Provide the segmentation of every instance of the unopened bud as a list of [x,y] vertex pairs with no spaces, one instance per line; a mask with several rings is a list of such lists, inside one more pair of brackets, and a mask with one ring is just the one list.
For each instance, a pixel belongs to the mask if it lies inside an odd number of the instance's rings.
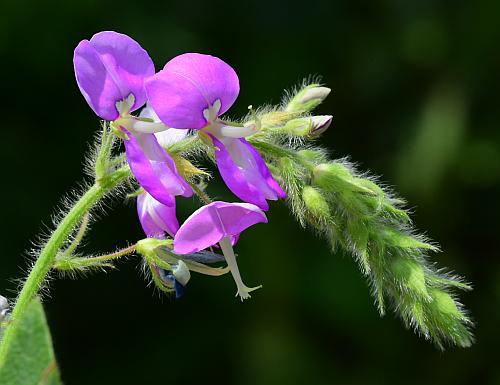
[[320,163],[325,161],[326,159],[325,155],[322,151],[307,149],[302,150],[298,151],[298,155],[304,159],[315,163]]
[[454,317],[458,317],[458,318],[462,316],[455,302],[451,296],[443,290],[437,289],[432,289],[431,294],[433,299],[430,304],[433,310],[438,311],[439,313]]
[[331,123],[333,117],[330,115],[319,115],[321,116],[316,116],[293,119],[287,122],[285,126],[283,127],[283,131],[287,132],[295,136],[299,136],[303,137],[308,136],[318,136],[322,133],[327,130]]
[[392,264],[392,271],[397,281],[398,281],[411,292],[423,297],[428,298],[428,294],[425,279],[425,274],[421,265],[416,261],[406,258],[397,258]]
[[343,165],[339,163],[324,163],[316,166],[313,170],[313,183],[321,187],[330,188],[332,183],[340,179],[348,179],[352,178],[351,174],[348,168]]
[[369,194],[373,195],[373,192],[368,188],[359,183],[353,175],[350,169],[341,163],[335,162],[331,163],[323,163],[316,166],[313,170],[313,184],[321,187],[326,190],[355,192]]
[[333,116],[329,115],[322,115],[318,116],[315,116],[311,119],[313,119],[312,129],[310,133],[308,133],[312,136],[318,136],[325,132],[330,126],[332,122]]
[[286,112],[301,112],[310,111],[317,107],[328,96],[331,91],[330,88],[319,86],[314,84],[306,87],[299,91],[289,102],[286,108]]
[[354,181],[358,184],[366,188],[372,192],[374,196],[375,195],[382,197],[385,195],[383,189],[371,180],[364,178],[354,178]]
[[330,217],[330,209],[328,204],[326,200],[319,190],[315,188],[310,186],[306,186],[302,192],[302,197],[305,205],[308,210],[315,216],[320,218],[327,219]]

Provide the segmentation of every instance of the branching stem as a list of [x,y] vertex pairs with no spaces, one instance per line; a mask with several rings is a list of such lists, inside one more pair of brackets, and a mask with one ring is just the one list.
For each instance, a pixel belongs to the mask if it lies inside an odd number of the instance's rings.
[[68,256],[72,254],[76,249],[81,242],[86,232],[89,223],[90,217],[89,213],[87,212],[83,217],[81,222],[80,227],[72,242],[71,243],[62,253],[63,256]]
[[43,248],[39,256],[27,278],[19,294],[11,315],[11,321],[5,330],[0,348],[0,372],[5,364],[8,351],[13,340],[17,332],[19,322],[33,297],[37,294],[53,264],[57,254],[64,243],[70,235],[76,225],[81,221],[83,216],[101,199],[110,191],[123,182],[131,175],[128,167],[123,167],[106,176],[87,190],[74,205],[57,227]]

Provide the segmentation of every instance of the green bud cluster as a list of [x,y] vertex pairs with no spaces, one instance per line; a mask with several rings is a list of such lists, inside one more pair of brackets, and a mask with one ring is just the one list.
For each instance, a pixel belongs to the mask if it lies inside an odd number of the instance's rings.
[[[249,138],[250,142],[263,154],[274,175],[287,192],[287,202],[301,225],[311,228],[329,240],[333,250],[341,249],[353,255],[370,284],[380,313],[384,314],[389,306],[402,318],[404,324],[433,341],[441,350],[448,343],[464,347],[469,346],[473,340],[471,331],[472,323],[463,307],[456,300],[453,293],[455,289],[470,290],[469,286],[459,278],[445,273],[428,262],[428,254],[439,250],[423,236],[417,234],[402,200],[371,178],[357,172],[353,165],[344,159],[331,161],[319,147],[304,147],[303,140],[311,136],[311,118],[306,116],[295,116],[283,124],[279,130],[272,127],[260,134]],[[298,91],[284,107],[284,111],[308,113],[330,93],[313,83]],[[297,141],[290,140],[290,136],[297,137]]]

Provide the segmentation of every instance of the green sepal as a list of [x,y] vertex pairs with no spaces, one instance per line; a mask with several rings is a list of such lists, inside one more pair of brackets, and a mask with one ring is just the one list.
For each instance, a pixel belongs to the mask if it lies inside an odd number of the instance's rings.
[[328,221],[331,219],[330,210],[329,206],[325,198],[320,191],[316,188],[309,186],[305,186],[302,191],[302,198],[304,202],[306,208],[316,217],[321,220]]
[[398,231],[392,228],[385,228],[381,233],[387,245],[399,248],[406,249],[424,249],[434,251],[438,251],[437,247],[415,237],[410,234],[407,234],[403,231]]
[[425,272],[421,264],[412,259],[399,256],[393,261],[391,267],[395,279],[402,290],[411,293],[411,295],[416,295],[428,301],[430,298],[427,288],[426,277]]

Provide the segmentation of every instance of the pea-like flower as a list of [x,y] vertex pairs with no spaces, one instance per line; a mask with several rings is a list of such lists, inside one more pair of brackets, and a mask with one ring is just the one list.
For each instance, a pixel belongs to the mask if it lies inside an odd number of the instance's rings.
[[227,111],[235,101],[239,93],[239,80],[233,68],[220,59],[212,56],[194,53],[186,53],[169,61],[161,71],[146,80],[145,87],[149,102],[154,110],[165,125],[179,129],[194,129],[203,130],[211,139],[214,145],[217,165],[223,179],[231,191],[242,200],[256,205],[265,210],[269,209],[267,201],[285,197],[285,193],[274,179],[261,155],[244,139],[258,130],[258,125],[236,126],[225,123],[219,117]]
[[192,190],[179,174],[171,157],[159,144],[153,133],[168,130],[164,124],[145,117],[137,117],[130,114],[146,104],[147,97],[144,87],[144,80],[155,73],[154,65],[148,54],[136,41],[125,35],[111,31],[96,33],[90,40],[84,40],[79,43],[74,52],[74,66],[76,78],[79,88],[89,105],[100,118],[113,122],[111,124],[124,140],[127,158],[134,176],[149,194],[166,205],[173,206],[175,195],[192,196]]
[[243,282],[238,267],[232,245],[238,238],[241,232],[253,225],[259,223],[267,223],[267,219],[265,213],[255,205],[247,203],[230,203],[217,201],[201,207],[197,210],[185,221],[177,232],[174,239],[174,252],[177,254],[191,254],[215,245],[219,244],[237,287],[237,294],[242,300],[250,297],[250,292],[261,287],[248,288]]
[[165,234],[166,233],[173,237],[179,228],[179,224],[176,215],[176,209],[175,205],[167,206],[156,200],[148,192],[142,192],[137,198],[137,211],[140,222],[145,234],[149,237],[160,238],[164,238]]
[[[160,238],[164,238],[166,233],[173,237],[179,228],[179,224],[176,215],[175,197],[172,197],[173,203],[168,206],[160,202],[146,191],[137,196],[137,211],[140,222],[145,234],[149,237]],[[179,130],[172,129],[154,134],[159,144],[164,147],[183,139],[187,134],[188,130]],[[147,117],[153,120],[159,120],[151,109],[147,105],[141,112],[141,117]]]

